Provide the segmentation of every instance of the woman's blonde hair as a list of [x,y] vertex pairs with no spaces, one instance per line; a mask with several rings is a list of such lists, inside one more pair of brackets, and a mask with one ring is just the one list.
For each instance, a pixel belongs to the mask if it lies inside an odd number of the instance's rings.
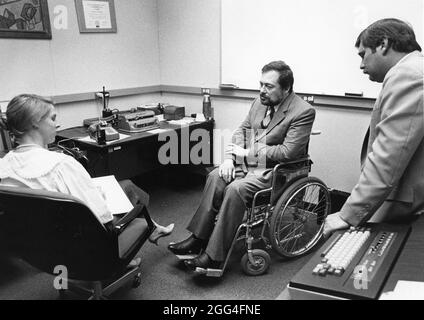
[[6,128],[12,135],[15,139],[19,139],[21,137],[27,132],[33,128],[33,125],[37,123],[47,116],[53,106],[53,102],[49,99],[33,94],[22,94],[13,98],[8,104],[6,112],[6,118],[2,118],[2,126]]

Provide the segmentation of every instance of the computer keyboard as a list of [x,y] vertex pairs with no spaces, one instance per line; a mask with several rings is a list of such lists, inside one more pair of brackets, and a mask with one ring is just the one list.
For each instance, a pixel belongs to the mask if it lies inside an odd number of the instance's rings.
[[292,299],[378,299],[385,282],[401,251],[410,231],[410,227],[403,225],[369,224],[364,227],[345,230],[335,232],[288,284],[288,289]]
[[371,235],[371,230],[368,228],[357,229],[353,228],[347,232],[338,235],[334,240],[334,245],[330,245],[328,248],[328,252],[322,252],[321,255],[322,258],[320,263],[314,268],[313,273],[323,276],[327,274],[333,274],[340,277],[348,267],[351,262],[362,246]]

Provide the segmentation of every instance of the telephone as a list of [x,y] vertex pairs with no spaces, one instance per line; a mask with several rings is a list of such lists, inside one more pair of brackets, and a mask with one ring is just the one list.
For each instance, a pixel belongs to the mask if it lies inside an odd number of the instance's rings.
[[104,128],[105,130],[106,141],[110,141],[117,140],[119,139],[119,135],[118,131],[113,128],[114,127],[108,126]]
[[109,124],[108,124],[104,121],[99,121],[97,122],[92,124],[88,127],[88,131],[89,135],[92,139],[96,140],[98,144],[104,144],[107,142],[120,139],[119,138],[119,133]]

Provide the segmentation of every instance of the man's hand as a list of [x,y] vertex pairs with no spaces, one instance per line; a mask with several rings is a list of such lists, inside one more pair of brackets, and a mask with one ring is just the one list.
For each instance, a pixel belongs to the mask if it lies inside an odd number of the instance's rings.
[[232,159],[226,159],[219,167],[219,175],[225,182],[230,183],[235,177],[235,167]]
[[337,230],[345,229],[349,227],[350,227],[350,225],[340,217],[340,212],[338,212],[327,216],[324,225],[324,237],[326,237],[331,233]]
[[242,158],[248,155],[249,153],[249,149],[245,149],[233,143],[230,143],[227,147],[226,152],[224,152],[228,155],[234,155],[237,157],[242,157]]

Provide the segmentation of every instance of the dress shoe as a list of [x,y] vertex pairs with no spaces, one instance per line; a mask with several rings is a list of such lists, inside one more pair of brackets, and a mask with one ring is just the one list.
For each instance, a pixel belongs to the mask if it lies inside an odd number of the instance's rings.
[[203,253],[192,259],[186,260],[184,262],[186,266],[190,269],[194,270],[197,268],[201,268],[205,269],[210,268],[217,269],[215,268],[220,268],[220,262],[216,261],[214,261],[205,253]]
[[127,266],[128,271],[129,270],[132,269],[136,267],[140,267],[141,263],[141,259],[139,256],[138,258],[134,258]]
[[172,223],[165,227],[158,225],[150,236],[149,239],[150,242],[155,244],[158,245],[158,241],[161,237],[165,237],[170,235],[172,232],[174,228],[174,223]]
[[190,237],[180,242],[176,243],[171,243],[168,245],[168,249],[173,253],[176,255],[180,255],[199,254],[201,250],[205,247],[205,242],[202,240],[197,238],[193,235],[190,236]]

